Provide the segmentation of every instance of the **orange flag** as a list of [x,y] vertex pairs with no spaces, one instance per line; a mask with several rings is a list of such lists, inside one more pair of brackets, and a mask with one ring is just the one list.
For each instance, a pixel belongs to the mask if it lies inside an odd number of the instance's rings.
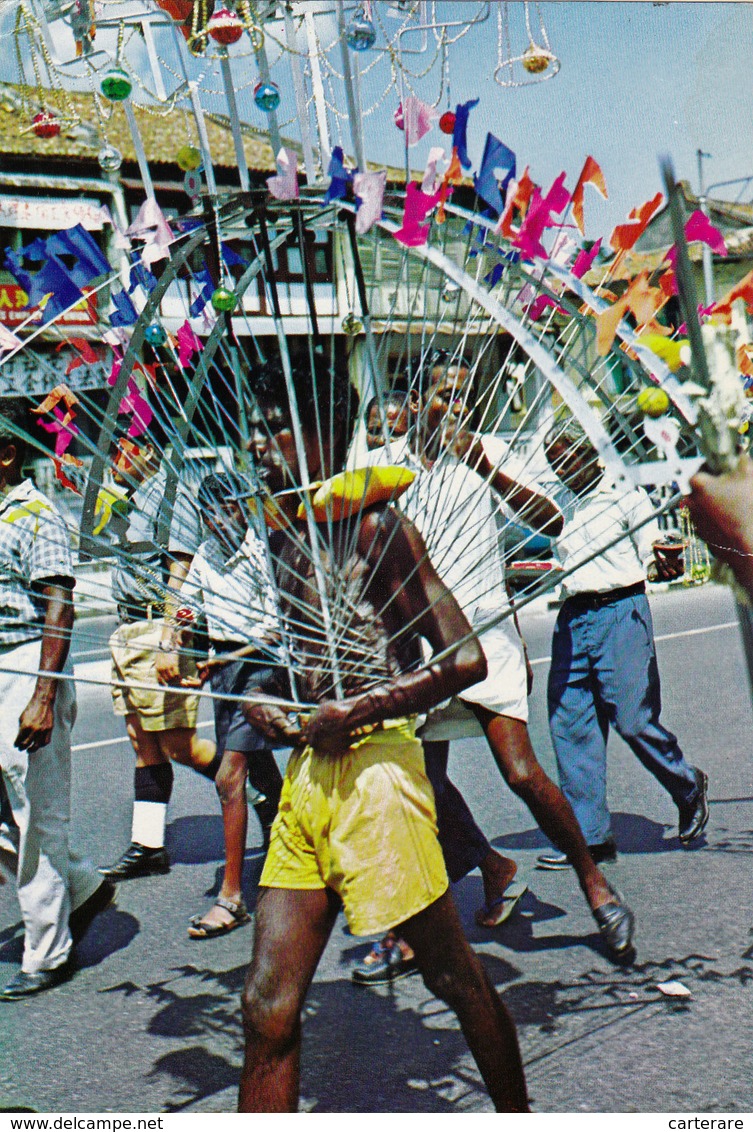
[[645,230],[650,220],[661,205],[663,197],[660,191],[654,198],[631,210],[628,217],[628,223],[616,226],[610,237],[609,243],[614,250],[624,252],[631,249]]
[[461,184],[463,177],[463,172],[458,153],[457,148],[453,146],[451,159],[448,168],[443,176],[439,192],[440,196],[440,201],[436,216],[437,223],[444,223],[446,217],[445,208],[445,204],[451,193],[451,186]]
[[655,332],[661,332],[653,322],[653,316],[666,300],[661,288],[648,285],[648,271],[643,271],[633,280],[623,296],[596,317],[597,331],[597,352],[604,357],[610,350],[620,321],[629,310],[633,314],[639,327],[646,327]]
[[714,305],[712,313],[723,317],[725,321],[729,321],[731,315],[732,305],[737,299],[743,299],[750,310],[753,305],[753,271],[751,271],[738,282],[727,294]]
[[516,208],[520,213],[521,222],[525,217],[532,198],[537,187],[530,177],[527,165],[517,184],[516,190],[507,204],[498,224],[497,231],[510,238],[516,234],[512,226],[512,219]]
[[584,188],[586,184],[591,184],[599,193],[603,199],[609,199],[604,175],[598,163],[589,154],[585,162],[572,195],[572,209],[573,217],[582,235],[584,235],[584,213],[583,208]]

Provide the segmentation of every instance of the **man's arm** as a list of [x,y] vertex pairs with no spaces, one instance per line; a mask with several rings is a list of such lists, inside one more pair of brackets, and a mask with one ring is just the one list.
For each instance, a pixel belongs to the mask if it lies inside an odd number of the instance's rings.
[[[74,617],[72,594],[72,579],[54,577],[41,584],[41,592],[45,602],[45,615],[39,667],[40,672],[53,674],[62,672],[70,647],[70,638]],[[15,745],[18,749],[34,752],[50,743],[54,722],[54,707],[58,683],[53,675],[40,675],[37,679],[34,693],[21,714]]]
[[691,494],[687,501],[698,532],[717,558],[729,564],[742,587],[753,599],[753,461],[746,455],[740,459],[737,469],[717,476],[701,471],[690,480]]
[[165,596],[165,618],[160,647],[155,659],[155,669],[158,682],[164,684],[175,683],[181,679],[179,655],[176,633],[178,625],[176,615],[180,602],[179,591],[188,574],[192,559],[192,555],[180,552],[172,552]]
[[462,459],[501,496],[504,501],[527,525],[549,538],[555,538],[561,533],[563,526],[563,516],[556,504],[543,493],[519,482],[491,462],[485,451],[480,436],[461,431],[456,438],[454,447],[457,455]]
[[422,539],[413,526],[390,509],[375,510],[365,516],[361,526],[360,547],[374,570],[368,590],[379,595],[383,606],[390,605],[385,622],[408,627],[428,641],[435,656],[453,648],[449,655],[354,697],[321,705],[303,729],[304,740],[317,746],[332,745],[349,733],[385,720],[424,713],[443,701],[485,678],[487,671],[486,659],[478,640],[472,636],[454,649],[472,630],[456,600],[439,578],[429,559]]

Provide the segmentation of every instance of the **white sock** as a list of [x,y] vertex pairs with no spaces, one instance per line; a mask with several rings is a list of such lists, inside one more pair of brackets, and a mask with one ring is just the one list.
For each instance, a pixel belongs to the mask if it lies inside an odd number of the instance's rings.
[[135,801],[133,810],[132,833],[132,841],[149,848],[164,848],[167,803]]

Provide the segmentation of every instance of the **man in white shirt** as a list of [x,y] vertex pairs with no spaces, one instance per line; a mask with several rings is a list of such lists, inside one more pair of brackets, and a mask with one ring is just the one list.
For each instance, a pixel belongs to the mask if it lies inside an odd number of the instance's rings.
[[[647,769],[669,793],[679,810],[679,839],[684,845],[699,837],[708,820],[707,775],[688,764],[675,736],[660,723],[660,685],[650,610],[645,591],[645,579],[675,577],[682,569],[653,549],[661,535],[646,493],[641,489],[623,491],[609,481],[587,436],[575,421],[555,426],[545,437],[545,451],[551,467],[576,498],[556,546],[566,572],[574,569],[563,581],[565,597],[554,632],[548,692],[549,723],[563,791],[571,803],[593,855],[603,861],[617,855],[606,797],[606,740],[612,725]],[[539,857],[542,867],[563,868],[569,863],[564,854]]]

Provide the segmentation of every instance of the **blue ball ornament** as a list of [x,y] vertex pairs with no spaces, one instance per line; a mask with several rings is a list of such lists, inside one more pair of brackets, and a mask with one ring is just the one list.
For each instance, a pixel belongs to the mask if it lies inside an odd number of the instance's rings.
[[254,100],[257,107],[266,113],[270,113],[276,110],[280,103],[280,93],[278,87],[271,82],[259,81],[254,88]]
[[163,327],[160,323],[152,323],[145,328],[144,335],[145,341],[151,346],[157,348],[165,345],[167,338],[167,334]]
[[363,8],[358,8],[355,12],[345,31],[345,38],[348,45],[354,51],[365,51],[373,47],[376,39],[376,30],[371,20],[367,18]]

